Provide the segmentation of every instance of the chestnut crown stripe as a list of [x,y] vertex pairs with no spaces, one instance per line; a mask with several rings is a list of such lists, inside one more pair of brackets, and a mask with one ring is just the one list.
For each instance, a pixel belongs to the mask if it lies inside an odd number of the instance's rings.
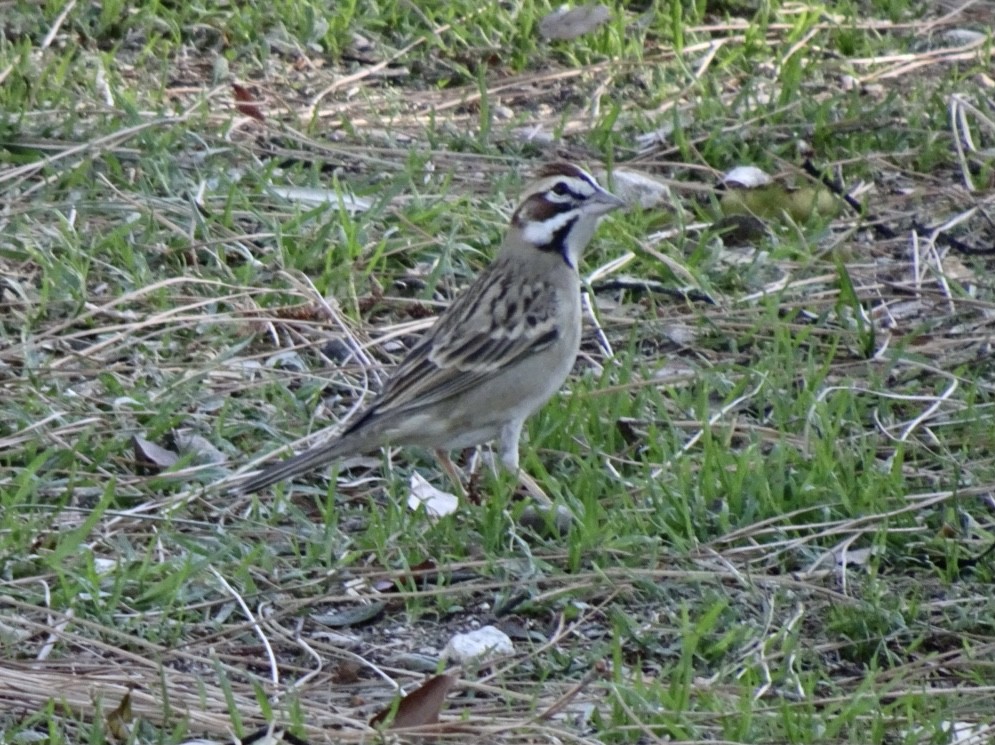
[[591,184],[589,175],[578,167],[570,163],[558,162],[543,164],[537,171],[537,178],[546,178],[558,176],[564,176],[581,180]]

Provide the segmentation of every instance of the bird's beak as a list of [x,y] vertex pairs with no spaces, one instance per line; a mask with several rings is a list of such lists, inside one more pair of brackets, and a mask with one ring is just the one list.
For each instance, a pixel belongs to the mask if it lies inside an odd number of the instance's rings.
[[603,189],[599,189],[599,191],[589,198],[587,203],[593,213],[597,215],[603,215],[627,205],[623,200],[607,191]]

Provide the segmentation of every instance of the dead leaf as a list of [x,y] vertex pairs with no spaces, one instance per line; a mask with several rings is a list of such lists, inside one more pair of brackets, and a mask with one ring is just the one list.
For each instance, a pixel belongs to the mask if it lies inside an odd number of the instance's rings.
[[227,455],[217,448],[206,438],[188,429],[177,429],[172,432],[174,444],[179,452],[184,455],[193,454],[193,463],[218,465],[227,461]]
[[138,435],[131,437],[136,460],[139,464],[152,467],[157,470],[164,470],[173,466],[180,459],[178,454],[154,443]]
[[232,83],[233,94],[236,102],[235,107],[238,112],[259,121],[265,121],[265,117],[261,111],[259,103],[247,88],[236,83]]
[[414,471],[410,480],[410,493],[407,500],[408,507],[413,510],[423,507],[428,517],[439,518],[454,513],[459,508],[459,500],[456,495],[442,491],[434,487],[418,473]]
[[447,694],[456,681],[456,677],[443,674],[431,678],[418,688],[405,696],[396,704],[396,711],[393,705],[373,716],[370,721],[371,726],[380,725],[389,720],[393,711],[394,715],[387,728],[391,730],[435,724],[439,722],[439,716]]
[[349,214],[355,214],[367,211],[373,206],[373,200],[348,194],[341,194],[333,190],[313,187],[281,186],[270,184],[266,189],[271,193],[286,200],[307,206],[329,204],[341,208]]
[[340,609],[334,612],[311,615],[313,620],[326,626],[334,628],[342,628],[360,625],[373,621],[382,614],[386,606],[386,602],[372,602]]
[[359,682],[360,678],[360,674],[363,668],[356,660],[344,659],[337,664],[331,671],[331,680],[338,685],[351,685]]
[[119,705],[106,716],[106,724],[108,732],[116,739],[122,741],[128,741],[130,733],[130,725],[134,720],[131,703],[130,689],[124,696]]
[[541,37],[552,40],[564,40],[576,38],[592,31],[610,19],[612,13],[606,6],[599,4],[581,6],[571,9],[564,6],[546,16],[539,22],[538,31]]
[[946,254],[941,257],[941,264],[944,276],[959,282],[971,282],[978,280],[978,275],[973,269],[969,267],[956,256],[952,254]]
[[771,176],[758,167],[752,166],[737,166],[725,174],[722,179],[722,183],[729,188],[740,188],[751,189],[758,188],[769,185],[774,182]]
[[868,566],[871,560],[875,555],[880,554],[880,550],[874,547],[856,549],[842,548],[834,552],[834,557],[837,565],[846,568],[853,568],[857,567],[864,568]]

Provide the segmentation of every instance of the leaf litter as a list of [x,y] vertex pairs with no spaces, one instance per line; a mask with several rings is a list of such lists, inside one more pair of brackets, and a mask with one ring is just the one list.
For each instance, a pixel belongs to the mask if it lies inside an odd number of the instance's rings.
[[[544,640],[480,680],[431,684],[430,704],[405,704],[416,724],[438,721],[449,688],[476,693],[459,716],[463,734],[500,742],[597,741],[588,724],[591,706],[631,707],[617,686],[592,674],[587,656],[623,622],[612,613],[622,607],[641,648],[603,665],[622,678],[653,681],[681,658],[679,603],[709,607],[701,598],[719,594],[735,612],[739,658],[688,684],[702,704],[694,735],[721,738],[726,710],[704,708],[719,681],[743,674],[758,677],[757,699],[778,710],[794,697],[831,707],[832,696],[805,692],[803,672],[793,662],[792,633],[805,627],[815,657],[835,661],[837,690],[860,691],[864,672],[820,625],[836,609],[869,610],[867,564],[887,559],[862,543],[893,521],[912,518],[889,534],[913,533],[929,562],[941,561],[935,538],[949,534],[982,553],[993,535],[990,518],[956,521],[965,503],[990,503],[992,490],[982,481],[950,489],[925,468],[891,462],[895,443],[917,438],[923,448],[967,448],[971,434],[960,427],[974,407],[953,396],[962,371],[989,358],[994,310],[983,263],[993,244],[988,202],[968,198],[988,188],[979,178],[991,147],[991,112],[952,96],[951,127],[960,180],[937,185],[878,153],[867,157],[881,179],[866,197],[874,225],[844,214],[815,251],[843,253],[845,274],[774,258],[754,246],[737,261],[747,292],[717,288],[670,256],[671,270],[709,300],[646,305],[661,283],[604,289],[619,310],[601,321],[617,347],[631,334],[631,305],[651,307],[665,327],[699,330],[646,342],[647,360],[675,358],[696,371],[730,359],[748,369],[759,348],[709,346],[711,329],[734,339],[745,324],[763,329],[767,319],[758,301],[776,293],[794,328],[818,333],[826,322],[851,331],[851,343],[834,352],[821,405],[832,399],[834,388],[875,398],[898,397],[907,407],[904,419],[879,423],[881,464],[912,470],[919,488],[904,495],[903,506],[857,519],[812,519],[802,509],[732,530],[671,556],[676,566],[575,568],[557,548],[541,551],[541,571],[525,557],[431,567],[436,582],[411,586],[408,571],[359,562],[348,569],[371,586],[401,578],[399,600],[457,604],[460,612],[426,623],[409,623],[403,611],[389,605],[360,641],[361,684],[343,689],[317,684],[325,661],[348,657],[340,644],[297,618],[312,605],[356,607],[345,577],[293,576],[293,560],[281,565],[272,606],[244,606],[258,633],[253,638],[227,598],[187,596],[197,613],[184,617],[175,647],[105,620],[84,619],[17,582],[0,603],[0,622],[24,643],[0,667],[0,702],[25,712],[53,701],[83,721],[99,716],[95,700],[130,709],[128,717],[171,729],[180,710],[189,728],[225,737],[235,709],[242,718],[262,719],[257,693],[268,688],[272,664],[286,668],[308,717],[302,728],[309,740],[368,741],[370,717],[388,710],[392,679],[420,684],[422,674],[394,665],[412,651],[438,652],[453,633],[475,623],[507,620]],[[172,465],[136,419],[149,404],[127,394],[112,414],[93,402],[132,388],[145,371],[174,365],[175,335],[184,334],[184,365],[198,374],[183,395],[203,386],[215,397],[258,396],[263,384],[230,371],[205,328],[260,330],[280,348],[303,346],[312,338],[271,309],[271,290],[200,276],[218,245],[239,244],[248,256],[268,250],[275,236],[257,214],[235,214],[230,224],[203,223],[182,193],[200,167],[231,147],[265,164],[277,157],[330,167],[368,186],[403,171],[413,142],[423,142],[426,125],[441,118],[454,132],[477,126],[482,96],[478,80],[446,88],[416,85],[400,113],[381,86],[389,63],[404,58],[409,46],[342,77],[320,69],[289,66],[281,73],[288,88],[305,84],[315,91],[290,119],[330,122],[327,139],[270,126],[288,113],[231,91],[230,110],[207,116],[201,151],[177,153],[172,191],[146,201],[108,189],[98,211],[67,210],[73,230],[98,231],[132,214],[184,243],[138,239],[153,264],[179,252],[191,273],[113,293],[93,286],[86,308],[40,303],[41,247],[58,247],[58,236],[28,207],[54,168],[82,167],[109,157],[137,170],[142,157],[138,139],[190,125],[191,113],[153,118],[78,142],[50,140],[36,160],[0,170],[5,198],[4,235],[2,300],[32,338],[6,337],[0,351],[0,382],[7,401],[30,401],[43,412],[12,413],[0,441],[20,479],[30,479],[37,443],[62,453],[82,438],[139,434],[142,457],[161,469]],[[251,503],[212,504],[197,491],[152,490],[117,457],[89,464],[74,494],[96,495],[111,482],[130,506],[100,519],[100,539],[80,547],[92,558],[109,547],[138,553],[159,520],[174,520],[186,536],[206,543],[213,529],[245,530],[246,544],[265,542],[293,557],[298,537],[254,522]],[[971,655],[991,653],[984,628],[957,629],[949,610],[982,617],[990,592],[968,580],[950,587],[920,586],[931,655],[920,655],[901,632],[880,640],[893,662],[878,682],[926,691],[978,716],[988,711],[985,687],[974,684]],[[550,144],[583,158],[599,81],[618,66],[599,61],[488,78],[488,95],[513,112],[513,124],[494,141],[520,144],[523,128],[550,133]],[[851,60],[857,93],[930,75],[976,58],[978,39],[952,36],[948,45],[913,54]],[[502,161],[451,150],[429,150],[435,172],[452,174],[462,192],[483,205],[516,155]],[[763,382],[745,386],[733,403],[710,402],[709,428],[727,424],[730,445],[772,442],[761,412],[749,408]],[[391,289],[377,298],[376,341],[410,333],[409,299]],[[653,139],[629,144],[639,154],[639,172],[652,179],[674,159],[667,129]],[[713,65],[715,45],[708,41],[678,52],[658,47],[648,61],[694,60],[699,78]],[[346,499],[359,502],[382,488],[382,479],[361,463],[341,484]],[[40,577],[50,526],[41,525],[32,555],[18,557],[17,571]],[[56,461],[54,477],[37,483],[38,494],[57,498],[77,474]],[[710,434],[699,420],[671,412],[689,451]],[[312,288],[279,275],[281,296],[305,308],[315,301]],[[682,171],[667,187],[680,198],[709,182]],[[568,673],[532,685],[552,649]],[[706,147],[710,133],[679,114],[690,147]],[[709,30],[725,43],[737,44],[745,28],[734,21]],[[193,55],[176,71],[200,84],[207,61]],[[628,422],[632,447],[651,436],[655,421]],[[631,711],[630,723],[654,740],[667,730]],[[887,369],[890,391],[862,390],[860,380]],[[649,257],[676,234],[669,225],[640,247]],[[634,129],[646,113],[622,107],[618,127]],[[359,401],[371,383],[357,375],[341,384]],[[820,434],[808,422],[795,441],[803,453]],[[362,337],[375,369],[394,360]],[[967,715],[947,725],[959,735],[979,731]],[[220,136],[231,111],[250,120]],[[197,97],[178,88],[169,92],[183,108]],[[52,390],[33,390],[37,370],[53,382]],[[870,21],[865,29],[901,33],[894,24]],[[204,413],[187,417],[202,432],[212,431]],[[277,222],[290,216],[286,206],[265,205]],[[749,124],[729,121],[728,131],[749,138]],[[158,560],[189,549],[158,544]],[[604,367],[611,361],[592,347],[584,355]],[[234,351],[237,364],[250,363],[257,351]],[[745,268],[765,264],[771,272],[747,276]],[[337,122],[346,119],[358,134],[353,140]],[[509,615],[494,619],[498,596]],[[971,466],[984,474],[984,451]],[[168,311],[149,300],[168,297]],[[680,227],[694,236],[704,225]],[[335,333],[352,342],[343,323]],[[301,500],[292,509],[317,509]],[[622,457],[608,463],[624,472]]]

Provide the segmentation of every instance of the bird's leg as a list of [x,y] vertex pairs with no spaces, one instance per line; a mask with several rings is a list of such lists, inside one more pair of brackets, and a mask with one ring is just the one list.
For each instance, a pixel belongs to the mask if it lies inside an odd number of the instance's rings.
[[537,482],[526,472],[519,467],[519,442],[524,421],[515,421],[507,424],[501,429],[499,441],[501,463],[509,472],[515,476],[518,482],[533,499],[548,508],[552,506],[552,501]]
[[503,425],[500,430],[498,443],[502,465],[511,473],[517,475],[519,471],[519,443],[523,426],[525,420],[514,420]]

